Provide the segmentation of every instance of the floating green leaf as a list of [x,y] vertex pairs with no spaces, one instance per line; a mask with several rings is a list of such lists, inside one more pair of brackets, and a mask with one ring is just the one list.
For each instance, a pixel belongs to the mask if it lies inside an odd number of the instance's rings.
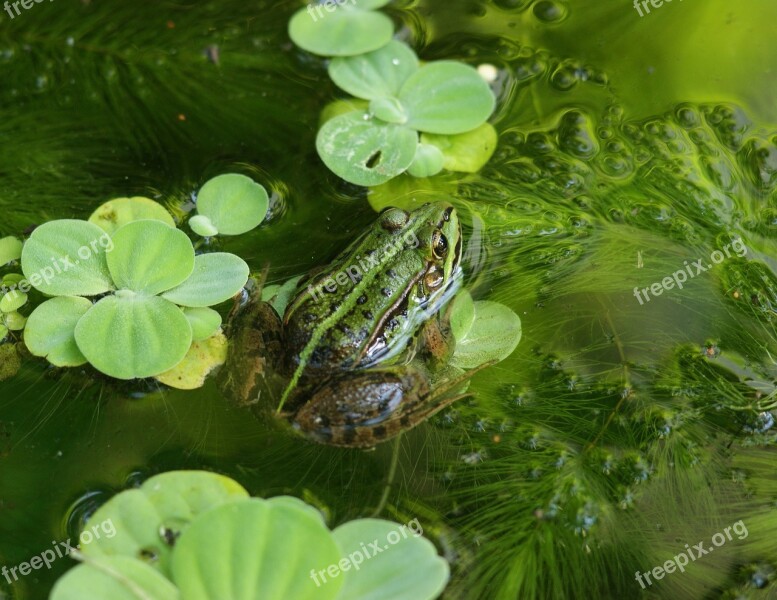
[[18,312],[14,311],[6,314],[4,314],[4,323],[6,328],[11,331],[20,331],[24,329],[28,319]]
[[450,322],[451,330],[455,340],[463,340],[470,330],[475,318],[475,304],[473,299],[468,290],[464,289],[456,295],[452,304],[450,316]]
[[77,347],[74,335],[75,329],[78,322],[92,306],[91,302],[85,298],[64,296],[50,299],[40,305],[33,311],[28,320],[24,337],[24,342],[31,353],[35,356],[45,357],[48,361],[56,366],[65,367],[80,366],[88,361]]
[[344,585],[337,600],[392,600],[398,598],[405,600],[430,600],[439,596],[446,586],[449,576],[449,567],[447,562],[439,556],[433,544],[428,540],[420,536],[420,528],[411,529],[393,522],[375,519],[360,519],[346,523],[334,530],[333,534],[340,548],[343,557],[362,553],[362,548],[374,540],[380,540],[382,551],[363,561],[357,570],[349,569],[344,575]]
[[516,348],[521,338],[521,321],[517,314],[506,306],[496,302],[488,301],[476,301],[475,306],[475,313],[474,320],[470,329],[463,339],[457,340],[456,348],[450,364],[465,369],[475,368],[487,362],[494,360],[501,361],[508,357]]
[[210,179],[201,189],[197,197],[197,215],[207,218],[207,223],[203,220],[197,221],[191,226],[209,232],[215,229],[220,235],[237,235],[245,233],[257,227],[264,219],[268,212],[269,198],[265,188],[248,177],[238,174],[227,174]]
[[337,100],[330,103],[325,106],[319,118],[319,129],[328,121],[338,116],[356,111],[363,113],[369,112],[369,101],[352,98],[351,99]]
[[[187,319],[179,307],[162,298],[122,289],[116,295],[105,297],[96,304],[79,320],[75,330],[75,338],[79,349],[92,365],[105,374],[120,379],[144,378],[160,374],[172,368],[184,358],[192,342],[192,332]],[[132,223],[124,227],[132,227]]]
[[285,502],[275,503],[258,499],[251,499],[220,506],[202,515],[184,531],[177,543],[172,558],[173,580],[187,600],[209,600],[220,598],[235,600],[334,600],[343,582],[343,577],[334,577],[318,587],[310,576],[311,570],[325,569],[341,559],[340,551],[331,534],[321,520],[309,511]]
[[338,3],[311,4],[295,13],[290,20],[288,30],[289,36],[296,45],[309,52],[323,56],[353,56],[379,49],[391,40],[394,30],[392,20],[385,15],[368,9],[385,5],[375,0],[342,0]]
[[440,172],[443,167],[444,158],[442,153],[436,146],[425,144],[418,144],[416,154],[413,162],[408,169],[408,173],[415,177],[430,177]]
[[195,259],[195,265],[190,277],[180,285],[164,293],[163,297],[179,305],[191,307],[206,307],[221,303],[235,296],[246,284],[249,274],[249,267],[242,259],[235,255],[227,253],[212,253],[199,255]]
[[212,371],[226,362],[228,346],[227,340],[223,333],[219,332],[204,340],[194,341],[183,360],[170,370],[156,376],[157,380],[164,384],[177,389],[192,390],[203,386],[207,377]]
[[485,123],[479,127],[469,132],[455,135],[421,134],[421,142],[433,145],[440,149],[444,156],[443,166],[446,170],[471,173],[478,172],[490,159],[497,146],[498,136],[496,131],[490,123]]
[[108,234],[97,225],[79,220],[57,220],[46,223],[36,228],[24,245],[21,258],[24,275],[32,286],[46,294],[57,296],[89,296],[102,294],[115,288],[107,265],[106,254],[112,243]]
[[369,107],[369,111],[378,119],[387,123],[400,124],[405,124],[408,119],[407,113],[399,100],[395,98],[379,98],[371,101]]
[[212,237],[218,235],[218,229],[213,224],[208,217],[201,215],[196,215],[190,219],[188,223],[193,232],[203,237]]
[[94,539],[91,543],[82,545],[82,554],[95,558],[120,556],[131,558],[140,558],[152,554],[157,558],[151,563],[156,570],[169,577],[172,544],[198,515],[223,504],[248,497],[248,493],[234,480],[217,474],[200,471],[174,471],[155,476],[147,480],[139,488],[124,491],[113,497],[96,511],[89,522],[101,524],[110,521],[116,533],[110,537],[103,535]]
[[171,227],[175,227],[175,221],[169,212],[160,204],[148,198],[142,197],[132,197],[130,198],[118,198],[106,202],[93,212],[88,221],[97,225],[110,234],[114,233],[119,228],[131,222],[148,219],[161,221]]
[[489,86],[472,67],[455,61],[437,61],[425,64],[405,82],[399,95],[399,99],[409,115],[407,126],[423,132],[443,134],[457,134],[467,132],[480,126],[489,118],[495,107],[495,98]]
[[181,596],[178,590],[172,583],[146,563],[135,559],[124,557],[110,557],[93,560],[75,567],[58,580],[51,592],[50,600],[137,600],[180,600]]
[[0,298],[0,312],[7,313],[13,312],[19,309],[28,301],[28,295],[18,290],[12,290]]
[[371,186],[384,183],[407,169],[412,162],[415,155],[418,139],[418,133],[404,127],[379,121],[365,113],[353,112],[331,119],[319,131],[316,143],[319,154],[326,165],[336,174],[346,180],[358,185]]
[[114,248],[108,255],[107,260],[109,269],[117,288],[154,295],[170,289],[186,280],[192,273],[195,264],[193,247],[188,237],[181,231],[154,220],[134,221],[123,226],[113,234]]
[[418,58],[408,45],[399,41],[393,40],[379,49],[368,53],[350,57],[333,59],[328,67],[329,75],[336,85],[353,96],[367,100],[397,96],[405,82],[419,67]]
[[23,244],[20,240],[9,235],[8,237],[0,238],[0,267],[12,261],[18,260],[21,256]]
[[222,317],[218,312],[210,308],[204,307],[196,308],[184,308],[184,313],[192,329],[193,339],[195,342],[205,340],[214,334],[222,324]]

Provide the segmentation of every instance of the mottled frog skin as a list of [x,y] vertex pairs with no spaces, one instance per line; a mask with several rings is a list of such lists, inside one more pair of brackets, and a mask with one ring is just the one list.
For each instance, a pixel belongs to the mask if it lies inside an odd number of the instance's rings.
[[229,390],[242,404],[255,404],[263,391],[273,399],[272,406],[306,437],[322,443],[350,447],[371,447],[417,425],[461,396],[449,393],[461,386],[464,377],[439,378],[454,347],[443,308],[461,283],[462,232],[457,213],[449,203],[430,203],[411,212],[392,207],[381,213],[376,222],[330,264],[301,280],[282,318],[269,303],[261,301],[258,287],[229,320],[230,352],[227,368]]

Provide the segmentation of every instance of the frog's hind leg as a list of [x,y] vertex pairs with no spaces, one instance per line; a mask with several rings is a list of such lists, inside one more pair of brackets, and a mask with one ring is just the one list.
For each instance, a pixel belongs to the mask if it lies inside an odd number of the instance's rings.
[[321,443],[338,446],[368,448],[388,440],[420,423],[468,394],[457,392],[477,370],[469,371],[451,379],[440,382],[433,391],[425,369],[411,366],[369,369],[340,377],[319,388],[298,412],[292,424],[305,435]]

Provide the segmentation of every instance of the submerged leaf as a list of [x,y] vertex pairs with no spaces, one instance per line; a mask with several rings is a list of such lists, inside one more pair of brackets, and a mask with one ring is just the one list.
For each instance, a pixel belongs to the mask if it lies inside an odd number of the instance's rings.
[[93,366],[109,376],[124,380],[155,376],[172,368],[184,358],[191,344],[192,332],[188,320],[180,309],[170,302],[159,297],[140,294],[127,290],[121,290],[116,294],[104,298],[92,307],[76,324],[75,338],[79,349]]
[[405,171],[411,164],[415,155],[418,138],[417,133],[405,127],[380,121],[364,113],[354,112],[331,119],[319,131],[316,143],[318,152],[325,164],[337,175],[354,184],[366,186],[378,185],[387,181]]
[[75,339],[75,329],[78,322],[89,310],[93,305],[89,300],[79,297],[55,297],[41,304],[33,311],[28,320],[24,337],[24,342],[31,353],[36,356],[43,357],[56,366],[65,367],[79,366],[85,364],[87,360],[77,346]]
[[215,369],[226,362],[228,346],[227,338],[220,332],[204,340],[196,340],[192,344],[184,359],[169,371],[156,376],[157,380],[164,384],[177,389],[190,390],[202,387],[205,383],[207,376]]
[[408,170],[409,174],[415,177],[430,177],[440,172],[443,168],[444,157],[442,153],[436,146],[420,143],[418,145],[415,157],[411,165]]
[[175,221],[169,212],[160,204],[148,198],[142,197],[131,197],[129,198],[118,198],[106,202],[94,211],[88,220],[97,225],[110,234],[112,234],[122,226],[134,221],[151,219],[163,222],[171,227],[175,227]]
[[521,321],[517,314],[508,307],[500,303],[489,301],[476,301],[474,307],[474,320],[468,333],[461,339],[457,341],[454,355],[451,361],[452,365],[466,369],[474,368],[493,360],[501,361],[508,357],[514,351],[521,339]]
[[434,145],[442,151],[444,158],[443,166],[446,170],[471,173],[478,172],[490,159],[497,146],[498,138],[497,132],[490,123],[485,123],[476,129],[465,133],[455,135],[421,134],[421,142]]

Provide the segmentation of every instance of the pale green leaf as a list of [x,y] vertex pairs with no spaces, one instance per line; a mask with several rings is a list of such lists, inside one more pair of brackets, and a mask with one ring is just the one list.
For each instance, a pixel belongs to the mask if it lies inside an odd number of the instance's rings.
[[196,256],[195,267],[190,277],[180,285],[164,293],[163,297],[181,306],[194,307],[205,307],[215,305],[225,301],[236,295],[246,285],[249,274],[249,267],[243,260],[235,255],[227,253],[211,253]]
[[392,39],[388,44],[377,50],[356,56],[335,58],[331,62],[328,69],[329,75],[336,85],[353,96],[368,100],[397,96],[403,84],[419,67],[418,58],[408,44]]
[[13,290],[8,292],[0,298],[0,312],[7,313],[13,312],[25,305],[28,299],[27,294],[18,290]]
[[[204,184],[197,195],[197,211],[199,215],[207,217],[210,226],[217,231],[219,235],[237,235],[245,233],[255,228],[264,220],[269,208],[269,198],[265,188],[248,177],[240,174],[226,174],[213,178]],[[194,227],[205,224],[195,222]],[[204,230],[211,231],[209,227],[203,227]]]
[[491,123],[485,123],[479,127],[469,132],[455,135],[421,134],[421,142],[434,145],[442,151],[444,158],[443,166],[446,170],[471,173],[478,172],[489,161],[497,146],[498,135]]
[[183,359],[191,345],[192,333],[188,320],[180,309],[170,302],[159,297],[140,294],[127,290],[121,290],[115,295],[105,297],[96,304],[79,320],[75,330],[75,338],[80,351],[94,367],[112,377],[124,380],[154,376],[169,370]]
[[70,570],[56,582],[49,598],[53,600],[178,600],[182,597],[176,587],[146,563],[140,560],[123,557],[111,557],[88,561]]
[[[337,600],[393,600],[399,598],[406,600],[431,600],[438,597],[446,586],[449,576],[449,567],[447,562],[439,556],[433,544],[420,535],[422,531],[417,520],[412,522],[410,527],[389,521],[374,519],[359,519],[343,524],[332,532],[341,550],[341,554],[351,566],[341,575],[344,579],[344,585]],[[364,548],[371,548],[371,556],[364,556]],[[379,554],[370,544],[378,541]]]
[[117,288],[154,295],[170,289],[178,285],[190,276],[194,268],[194,250],[190,240],[183,232],[155,220],[143,220],[132,222],[120,228],[113,234],[114,248],[107,256],[108,266]]
[[490,301],[476,301],[475,306],[475,313],[474,320],[470,329],[463,339],[457,341],[456,348],[450,364],[461,368],[468,369],[474,368],[493,360],[500,361],[505,359],[514,351],[521,339],[521,322],[519,317],[508,307],[499,303]]
[[160,204],[148,198],[142,197],[132,197],[128,198],[118,198],[106,202],[93,212],[88,221],[94,223],[110,234],[114,233],[119,228],[131,222],[148,219],[161,221],[171,227],[175,227],[175,221],[169,212]]
[[96,558],[118,556],[137,558],[150,554],[156,557],[152,564],[154,569],[169,577],[172,544],[196,517],[215,507],[248,497],[248,493],[235,480],[216,474],[203,471],[173,471],[151,477],[138,488],[124,491],[114,496],[99,508],[88,520],[87,529],[94,525],[101,527],[110,524],[107,532],[99,528],[102,535],[83,545],[81,551],[87,556]]
[[0,238],[0,267],[12,261],[18,260],[21,256],[23,244],[20,240],[11,236]]
[[201,215],[196,215],[190,219],[188,223],[193,232],[203,237],[212,237],[218,235],[218,229],[213,224],[208,217]]
[[89,300],[79,297],[57,297],[46,301],[37,307],[28,318],[24,338],[24,342],[32,355],[43,357],[56,366],[65,367],[72,367],[84,364],[87,360],[78,348],[74,335],[76,325],[93,305]]
[[402,126],[384,123],[364,113],[352,112],[335,118],[327,122],[319,131],[316,142],[318,153],[326,165],[336,174],[346,180],[357,185],[370,186],[378,185],[387,181],[405,171],[411,164],[415,155],[418,139],[417,133]]
[[46,294],[56,296],[90,296],[102,294],[115,288],[106,261],[106,257],[114,247],[110,235],[96,225],[81,220],[55,220],[44,224],[35,229],[24,245],[22,252],[22,269],[26,278],[32,286]]
[[14,311],[3,315],[4,317],[5,326],[8,330],[13,331],[20,331],[24,329],[26,325],[28,319],[24,316],[18,312]]
[[202,515],[185,530],[178,541],[172,559],[173,580],[187,600],[227,599],[232,600],[334,600],[343,582],[343,577],[335,577],[317,586],[310,574],[312,570],[324,569],[340,560],[339,548],[321,519],[306,509],[285,502],[273,503],[256,498],[220,506]]
[[[391,40],[394,30],[394,25],[390,18],[383,14],[345,6],[350,0],[345,0],[343,5],[330,12],[322,5],[310,4],[293,15],[289,23],[288,33],[293,42],[298,46],[309,52],[323,56],[353,56],[379,49]],[[355,0],[363,2],[368,0]]]
[[472,67],[456,61],[436,61],[423,66],[408,79],[400,91],[399,98],[409,115],[407,126],[423,132],[443,134],[455,134],[467,132],[480,126],[489,118],[495,107],[495,97],[489,86]]
[[210,337],[218,330],[222,323],[222,317],[218,312],[210,308],[204,307],[198,307],[196,308],[184,308],[183,311],[190,324],[194,341],[201,341]]
[[450,316],[450,322],[451,330],[455,340],[463,340],[470,330],[475,318],[475,304],[473,299],[468,290],[464,289],[456,295],[452,304]]
[[434,176],[440,172],[443,168],[444,156],[436,146],[425,144],[418,144],[417,150],[413,162],[408,169],[408,173],[413,176],[421,178]]

